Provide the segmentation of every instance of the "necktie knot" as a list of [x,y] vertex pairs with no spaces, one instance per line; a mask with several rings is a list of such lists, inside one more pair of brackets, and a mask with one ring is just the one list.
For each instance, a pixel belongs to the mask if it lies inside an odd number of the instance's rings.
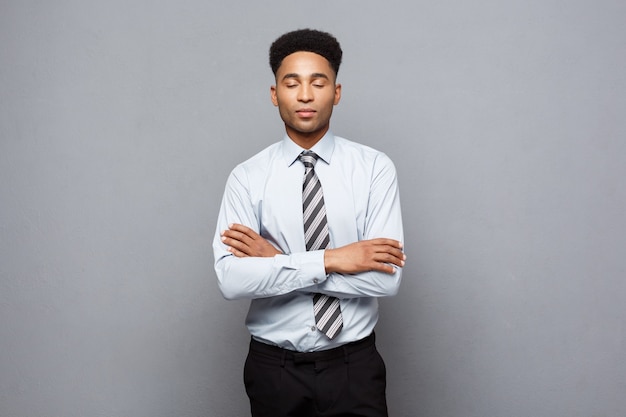
[[317,154],[311,151],[303,151],[298,157],[299,160],[304,164],[305,168],[314,168],[315,165],[319,157]]

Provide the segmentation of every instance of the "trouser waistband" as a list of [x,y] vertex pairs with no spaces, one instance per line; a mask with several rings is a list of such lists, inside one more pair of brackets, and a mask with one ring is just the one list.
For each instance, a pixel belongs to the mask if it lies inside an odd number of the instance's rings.
[[275,356],[283,361],[292,359],[294,363],[312,363],[319,361],[336,359],[342,357],[348,358],[350,354],[354,353],[375,344],[375,335],[373,332],[371,335],[363,339],[330,349],[326,350],[310,352],[297,352],[260,342],[254,339],[251,340],[250,346],[250,350],[268,355]]

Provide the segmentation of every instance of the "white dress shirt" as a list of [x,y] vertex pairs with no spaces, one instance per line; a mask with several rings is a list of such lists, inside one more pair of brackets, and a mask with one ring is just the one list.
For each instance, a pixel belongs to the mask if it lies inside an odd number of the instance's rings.
[[[226,299],[252,299],[246,322],[252,337],[262,342],[301,352],[324,350],[364,338],[371,334],[378,319],[378,297],[396,295],[401,281],[401,268],[396,267],[394,275],[373,271],[355,274],[325,273],[324,250],[306,252],[305,246],[302,207],[302,187],[304,167],[297,157],[303,150],[286,135],[283,140],[270,146],[236,167],[228,178],[219,215],[213,245],[218,284]],[[315,169],[323,188],[330,236],[330,248],[337,248],[357,241],[382,237],[404,242],[397,177],[393,163],[385,154],[363,145],[338,137],[329,132],[311,150],[320,156]],[[221,232],[234,222],[248,226],[284,253],[270,258],[256,257],[234,257],[221,239]],[[342,330],[332,341],[315,328],[312,293],[324,293],[340,299],[344,325]]]

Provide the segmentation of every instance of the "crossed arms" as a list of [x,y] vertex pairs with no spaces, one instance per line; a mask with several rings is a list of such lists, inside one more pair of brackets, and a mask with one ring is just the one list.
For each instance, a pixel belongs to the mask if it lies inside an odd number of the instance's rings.
[[[302,179],[285,174],[286,167],[281,164],[269,164],[265,161],[236,168],[229,177],[218,219],[218,227],[213,243],[215,258],[215,268],[221,292],[228,299],[250,299],[280,296],[294,291],[322,293],[340,298],[379,297],[395,295],[398,290],[406,257],[403,252],[401,215],[395,171],[389,159],[381,155],[366,172],[362,171],[348,178],[372,178],[367,185],[327,181],[324,192],[332,197],[328,199],[329,225],[334,232],[337,245],[325,250],[303,251],[299,244],[289,244],[301,240],[301,215],[297,214],[301,202],[300,195],[283,194],[283,189],[298,189]],[[271,165],[275,171],[269,179],[264,169],[256,168],[262,165]],[[358,192],[351,193],[353,186],[361,187]],[[279,204],[272,205],[267,202],[278,200]],[[349,192],[349,199],[340,200]],[[267,181],[272,181],[272,188],[266,185]]]
[[[406,256],[402,251],[402,243],[396,240],[384,238],[373,239],[360,241],[334,249],[325,249],[324,254],[324,266],[326,274],[334,273],[345,274],[355,274],[370,271],[376,271],[394,275],[397,269],[393,266],[404,267]],[[238,258],[251,257],[272,257],[283,253],[253,230],[241,224],[231,224],[228,229],[222,232],[222,242],[228,246],[228,251]]]

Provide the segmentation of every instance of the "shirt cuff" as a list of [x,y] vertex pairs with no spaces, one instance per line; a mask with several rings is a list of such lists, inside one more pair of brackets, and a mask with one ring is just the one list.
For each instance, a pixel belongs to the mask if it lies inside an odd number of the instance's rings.
[[324,263],[324,250],[318,250],[314,251],[310,251],[292,254],[291,256],[292,260],[292,265],[297,266],[298,274],[304,286],[311,286],[323,283],[327,278]]

